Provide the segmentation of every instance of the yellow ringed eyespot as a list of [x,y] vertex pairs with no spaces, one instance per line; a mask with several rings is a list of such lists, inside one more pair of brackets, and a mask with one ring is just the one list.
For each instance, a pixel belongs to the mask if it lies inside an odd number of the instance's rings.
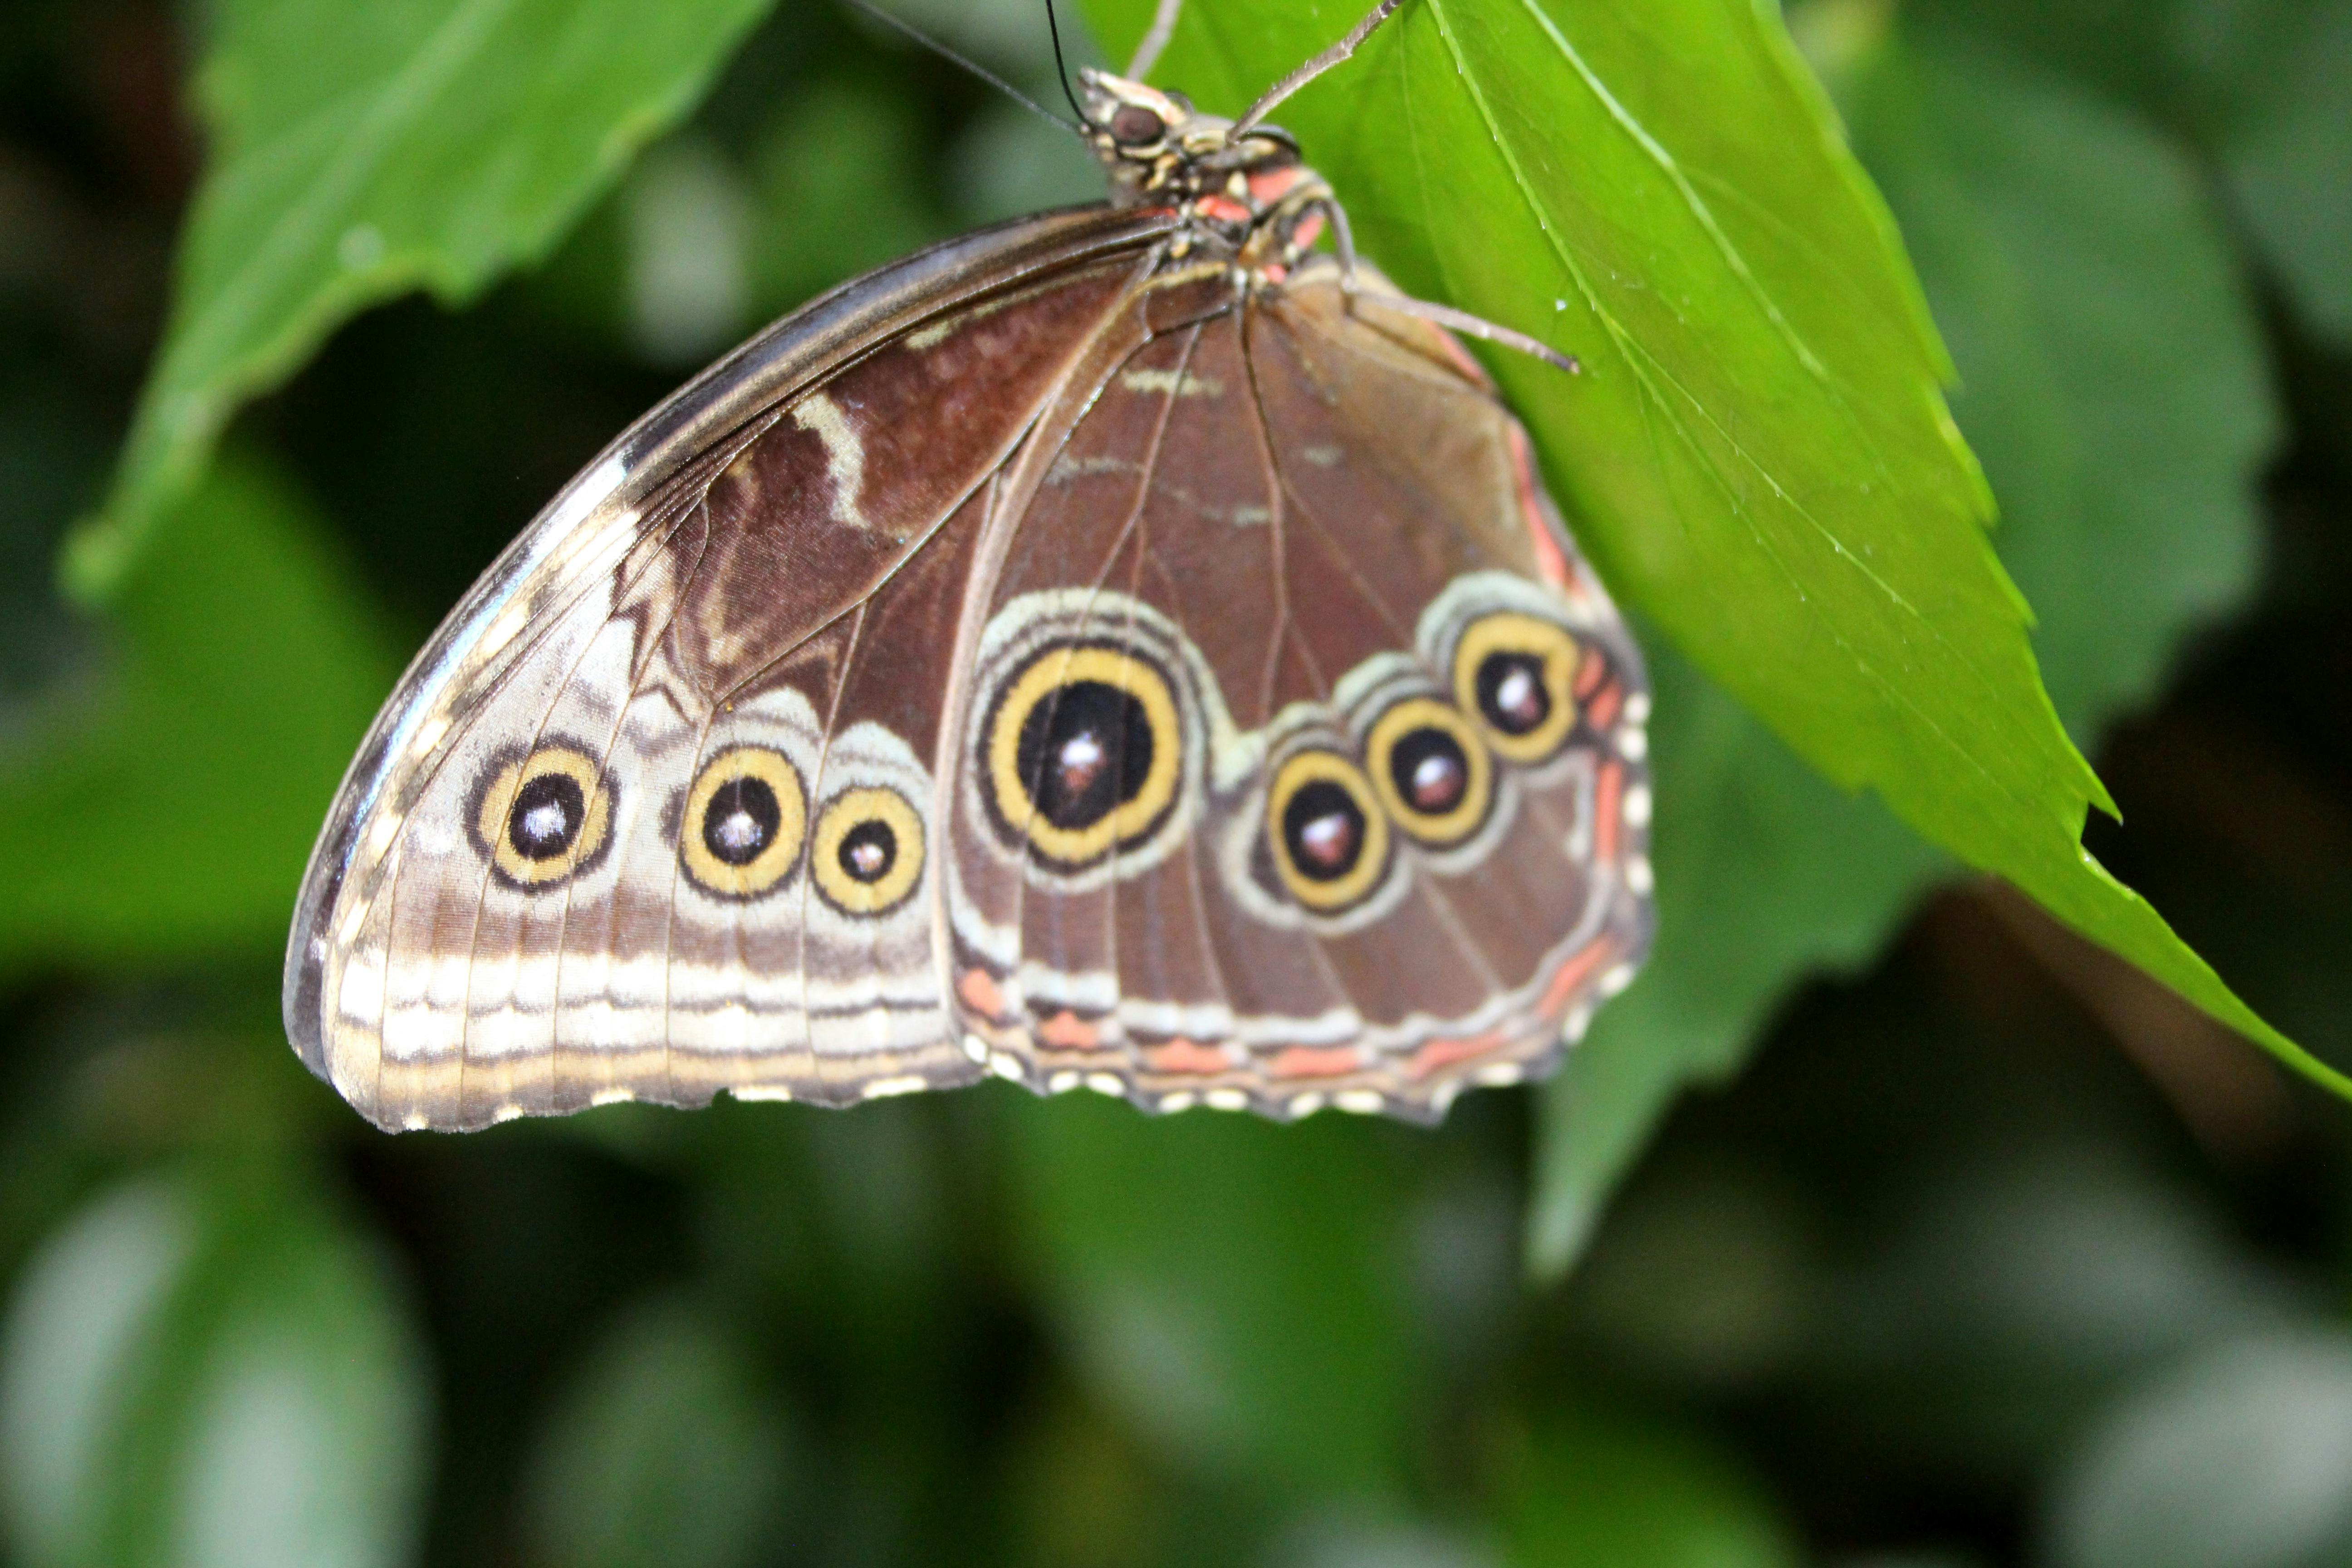
[[806,804],[799,770],[783,754],[764,746],[742,745],[721,751],[704,767],[688,792],[679,825],[678,842],[682,865],[695,884],[721,898],[750,899],[767,893],[787,876],[797,860],[806,834]]
[[1486,818],[1493,791],[1492,760],[1478,732],[1454,707],[1430,697],[1411,697],[1397,702],[1381,714],[1365,740],[1366,771],[1384,809],[1411,837],[1437,847],[1457,844],[1475,834]]
[[1146,840],[1174,805],[1183,769],[1182,739],[1176,697],[1166,676],[1154,663],[1124,649],[1093,644],[1049,647],[1031,659],[1004,689],[985,725],[985,766],[992,805],[1004,825],[1048,860],[1065,867],[1084,866],[1122,845]]
[[811,870],[817,888],[827,901],[846,914],[867,916],[883,914],[905,900],[919,885],[927,852],[922,821],[914,805],[896,791],[877,786],[847,790],[826,804],[819,816],[811,847]]
[[1267,795],[1266,825],[1275,863],[1286,890],[1306,908],[1319,913],[1336,913],[1361,900],[1378,886],[1389,863],[1390,825],[1371,784],[1353,763],[1331,750],[1306,750],[1292,754],[1278,766]]
[[1463,632],[1454,653],[1454,683],[1459,709],[1475,717],[1495,753],[1512,763],[1531,763],[1546,760],[1565,743],[1579,716],[1572,688],[1582,653],[1574,636],[1556,623],[1529,614],[1507,611],[1482,616]]
[[527,889],[557,884],[593,860],[604,851],[610,833],[613,793],[586,752],[568,742],[551,742],[488,773],[478,787],[473,826],[478,844],[488,851],[498,872],[511,884]]

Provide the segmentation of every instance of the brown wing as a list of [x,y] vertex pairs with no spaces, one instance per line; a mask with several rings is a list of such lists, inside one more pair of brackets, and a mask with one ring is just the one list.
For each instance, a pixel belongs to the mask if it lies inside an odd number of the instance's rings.
[[1313,263],[1285,287],[1244,300],[1222,268],[1162,274],[1140,307],[1150,331],[1106,335],[1005,482],[1015,491],[996,541],[982,548],[989,588],[960,706],[950,911],[960,1004],[997,1071],[1048,1091],[1085,1085],[1165,1110],[1203,1102],[1293,1117],[1329,1104],[1429,1119],[1465,1084],[1507,1082],[1549,1066],[1601,995],[1629,980],[1650,939],[1643,678],[1637,653],[1536,481],[1523,433],[1450,337],[1369,297],[1351,311],[1329,264]]
[[457,1128],[627,1097],[698,1104],[718,1089],[837,1100],[971,1075],[949,1019],[930,860],[938,720],[949,699],[962,585],[1001,489],[995,476],[1143,276],[1165,217],[1097,211],[1044,218],[960,241],[868,277],[772,329],[640,423],[559,497],[452,616],[402,682],[353,767],[312,858],[289,947],[285,995],[288,1032],[307,1062],[379,1125]]

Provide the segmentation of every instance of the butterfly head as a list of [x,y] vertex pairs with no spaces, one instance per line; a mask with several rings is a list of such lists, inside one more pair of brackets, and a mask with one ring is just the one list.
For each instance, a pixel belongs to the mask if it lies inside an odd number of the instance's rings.
[[1108,171],[1115,204],[1125,206],[1174,206],[1204,233],[1216,235],[1238,251],[1266,230],[1277,231],[1286,241],[1307,208],[1329,196],[1320,179],[1303,164],[1299,148],[1289,133],[1274,125],[1256,125],[1236,138],[1232,120],[1198,111],[1184,96],[1090,68],[1080,73],[1089,142]]

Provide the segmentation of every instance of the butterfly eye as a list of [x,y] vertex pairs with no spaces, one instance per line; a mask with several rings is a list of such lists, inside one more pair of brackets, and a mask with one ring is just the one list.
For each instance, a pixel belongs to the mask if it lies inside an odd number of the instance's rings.
[[1064,868],[1086,865],[1122,844],[1133,845],[1150,837],[1169,814],[1176,797],[1183,761],[1177,707],[1168,679],[1154,664],[1122,648],[1060,646],[1034,657],[1010,683],[986,726],[986,761],[992,801],[1000,819],[1047,859]]
[[767,893],[787,876],[797,860],[805,834],[806,809],[801,774],[788,759],[770,748],[742,745],[720,752],[700,773],[688,795],[678,833],[681,862],[690,879],[706,891],[724,898],[749,899]]
[[1463,634],[1454,654],[1455,692],[1462,710],[1476,715],[1488,743],[1497,754],[1514,763],[1533,763],[1549,758],[1563,744],[1578,719],[1573,686],[1583,655],[1573,635],[1552,621],[1518,612],[1497,612],[1473,622]]
[[1268,831],[1282,881],[1295,899],[1314,911],[1331,914],[1360,901],[1380,883],[1388,863],[1389,825],[1370,782],[1354,764],[1332,751],[1311,750],[1296,752],[1278,768],[1267,801]]
[[1165,132],[1165,123],[1158,114],[1141,105],[1125,104],[1112,113],[1108,127],[1111,139],[1122,146],[1138,148],[1161,139]]
[[923,823],[914,805],[896,791],[877,786],[848,790],[827,804],[818,820],[811,851],[811,869],[817,887],[827,901],[846,914],[865,916],[881,915],[903,902],[918,886],[926,858]]
[[1487,750],[1475,730],[1456,710],[1430,697],[1411,697],[1383,711],[1371,729],[1366,742],[1367,771],[1387,813],[1414,839],[1437,847],[1452,846],[1470,837],[1485,822],[1492,798],[1492,764]]
[[601,778],[597,765],[584,752],[568,743],[552,742],[488,771],[478,787],[473,819],[476,839],[504,879],[522,888],[544,887],[562,880],[600,856],[609,837],[613,791]]

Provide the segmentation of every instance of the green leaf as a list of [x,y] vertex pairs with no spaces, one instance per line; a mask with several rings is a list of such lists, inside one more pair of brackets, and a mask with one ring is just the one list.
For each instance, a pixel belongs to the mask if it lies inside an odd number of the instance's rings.
[[[1360,244],[1406,287],[1578,351],[1588,374],[1570,381],[1516,355],[1491,361],[1530,426],[1582,541],[1613,587],[1834,784],[1875,791],[1901,819],[1969,866],[2004,875],[2059,916],[2332,1088],[2352,1088],[2247,1010],[2146,903],[2106,874],[2079,844],[2086,807],[2112,805],[2051,709],[2027,637],[2029,614],[1986,539],[1990,498],[1939,391],[1949,371],[1890,224],[1769,7],[1719,0],[1423,0],[1406,6],[1354,60],[1285,105],[1281,115],[1348,203]],[[1229,110],[1331,39],[1341,25],[1319,7],[1274,10],[1205,0],[1188,8],[1157,74]],[[1114,56],[1141,34],[1149,6],[1104,1],[1093,12]]]
[[1203,1110],[1139,1122],[1127,1108],[1072,1098],[1011,1104],[1018,1199],[1043,1289],[1090,1382],[1169,1458],[1208,1471],[1263,1476],[1318,1490],[1368,1492],[1388,1486],[1401,1460],[1406,1394],[1402,1257],[1394,1251],[1394,1194],[1367,1127],[1327,1116],[1290,1128]]
[[1705,1439],[1669,1426],[1574,1403],[1554,1412],[1530,1435],[1498,1498],[1506,1563],[1526,1568],[1792,1568],[1801,1560],[1789,1530],[1756,1482]]
[[305,858],[338,780],[397,668],[370,605],[325,547],[303,501],[257,460],[229,458],[176,509],[110,616],[116,666],[97,694],[64,693],[34,738],[0,758],[0,863],[8,866],[8,898],[0,900],[0,972],[46,962],[101,962],[278,947]]
[[291,375],[341,321],[369,305],[422,287],[451,305],[467,300],[508,268],[541,258],[639,146],[693,106],[733,43],[768,7],[764,0],[422,0],[354,7],[330,0],[226,0],[216,10],[196,89],[212,142],[208,166],[182,238],[172,317],[103,514],[68,541],[66,579],[86,599],[111,594],[168,507],[199,481],[219,434],[242,402]]
[[1955,408],[2003,501],[2000,555],[2042,615],[2035,643],[2057,711],[2087,745],[2111,718],[2156,698],[2182,637],[2242,604],[2254,587],[2261,547],[2257,485],[2281,436],[2258,311],[2191,157],[2149,125],[2047,74],[2011,65],[1942,34],[1924,34],[1911,48],[1890,47],[1855,91],[1855,139],[1901,220],[1962,374]]
[[2271,47],[2250,53],[2239,78],[2240,96],[2248,110],[2226,134],[2221,150],[2226,174],[2251,230],[2276,268],[2294,303],[2312,326],[2341,346],[2352,346],[2352,0],[2321,4],[2272,5],[2265,10],[2284,13]]
[[2352,0],[1914,0],[1906,12],[1942,26],[1977,36],[2118,97],[2188,132],[2214,161],[2232,193],[2246,237],[2260,251],[2306,324],[2339,343],[2352,343]]
[[[2007,508],[1995,542],[2043,616],[2036,641],[2057,710],[2086,743],[2114,717],[2152,699],[2182,637],[2242,601],[2253,585],[2259,542],[2253,484],[2278,436],[2257,317],[2191,163],[2152,128],[2054,78],[2001,65],[1934,33],[1910,49],[1875,39],[1845,82],[1858,146],[1901,221],[1962,372],[1956,410]],[[1542,1273],[1566,1268],[1655,1117],[1685,1081],[1716,1079],[1735,1068],[1791,984],[1809,972],[1866,963],[1918,890],[1948,863],[1897,829],[1874,803],[1839,795],[1811,776],[1720,694],[1659,649],[1654,842],[1663,931],[1648,974],[1601,1020],[1549,1099],[1529,1261]]]
[[381,1259],[282,1173],[139,1177],[90,1202],[40,1248],[19,1282],[0,1347],[0,1464],[13,1547],[30,1568],[272,1568],[331,1563],[359,1568],[405,1562],[416,1530],[425,1429],[421,1353]]
[[541,1561],[564,1568],[725,1568],[752,1560],[772,1524],[788,1468],[783,1433],[774,1412],[757,1397],[758,1370],[707,1312],[683,1299],[662,1299],[634,1309],[589,1354],[541,1441],[526,1491],[526,1515]]

